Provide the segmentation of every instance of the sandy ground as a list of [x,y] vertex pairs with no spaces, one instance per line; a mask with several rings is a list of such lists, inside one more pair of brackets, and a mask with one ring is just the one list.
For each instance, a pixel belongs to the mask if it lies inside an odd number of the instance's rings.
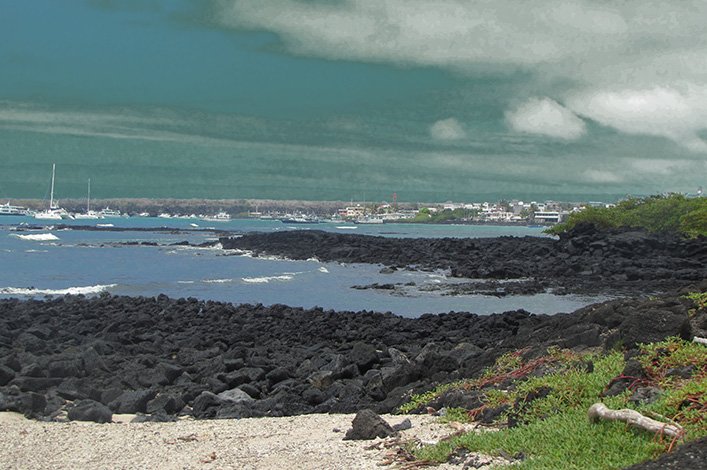
[[[27,420],[17,413],[1,412],[0,417],[0,468],[9,469],[277,469],[377,469],[396,449],[392,439],[371,441],[342,441],[344,434],[350,427],[354,415],[308,415],[295,417],[228,420],[184,420],[174,423],[129,423],[130,416],[114,415],[114,423],[102,424],[80,422],[50,423]],[[436,441],[455,432],[455,429],[431,416],[409,416],[414,427],[401,433],[402,441],[415,438],[425,442]],[[390,424],[397,424],[405,418],[399,416],[383,416]],[[436,468],[459,468],[447,464]]]

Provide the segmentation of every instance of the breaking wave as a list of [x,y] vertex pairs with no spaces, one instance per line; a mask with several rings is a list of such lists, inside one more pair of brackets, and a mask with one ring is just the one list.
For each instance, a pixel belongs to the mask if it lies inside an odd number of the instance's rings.
[[273,276],[257,277],[253,277],[247,278],[249,277],[242,278],[242,281],[248,283],[268,283],[271,281],[288,281],[293,279],[294,275],[288,274],[283,275]]
[[60,239],[51,233],[44,233],[42,234],[14,234],[12,235],[23,240],[38,241],[55,241]]
[[71,287],[64,289],[40,289],[32,287],[28,288],[6,287],[0,288],[0,295],[21,295],[26,296],[49,295],[77,295],[81,294],[85,295],[96,294],[117,286],[117,284],[109,284],[107,285],[100,285],[76,287]]

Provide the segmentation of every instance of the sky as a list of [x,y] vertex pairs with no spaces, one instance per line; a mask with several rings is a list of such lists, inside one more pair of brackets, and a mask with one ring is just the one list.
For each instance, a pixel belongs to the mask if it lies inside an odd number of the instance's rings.
[[93,197],[245,198],[382,201],[397,193],[399,201],[466,201],[506,199],[611,200],[624,196],[697,191],[707,172],[707,2],[609,1],[399,0],[0,0],[0,197],[46,198],[52,162],[57,164],[57,197],[83,197],[90,177]]

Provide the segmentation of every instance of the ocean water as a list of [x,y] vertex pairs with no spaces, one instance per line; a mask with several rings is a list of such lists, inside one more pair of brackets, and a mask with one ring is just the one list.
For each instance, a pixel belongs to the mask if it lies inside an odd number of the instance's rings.
[[[236,220],[224,223],[208,222],[192,219],[122,218],[97,221],[70,221],[70,225],[112,224],[117,227],[136,228],[168,227],[149,231],[106,231],[58,230],[49,225],[27,230],[25,224],[39,222],[32,219],[17,217],[3,217],[0,222],[0,297],[39,298],[48,295],[113,293],[118,295],[153,296],[163,293],[172,297],[185,297],[241,303],[283,304],[308,308],[318,306],[324,309],[391,312],[412,318],[426,313],[463,311],[486,314],[521,308],[534,313],[568,312],[605,298],[545,294],[501,297],[476,295],[451,296],[424,290],[443,283],[463,281],[449,278],[442,272],[417,272],[401,271],[391,274],[380,274],[381,265],[322,263],[317,260],[295,261],[271,257],[259,258],[215,248],[200,248],[168,245],[184,241],[194,244],[216,240],[216,234],[209,227],[236,232],[319,229],[349,233],[360,233],[402,237],[434,237],[543,236],[541,229],[524,227],[403,225],[365,225],[352,229],[350,224],[321,224],[310,226],[288,226],[278,221]],[[354,285],[415,282],[415,287],[399,291],[352,289]],[[125,245],[130,242],[156,242],[159,246]]]

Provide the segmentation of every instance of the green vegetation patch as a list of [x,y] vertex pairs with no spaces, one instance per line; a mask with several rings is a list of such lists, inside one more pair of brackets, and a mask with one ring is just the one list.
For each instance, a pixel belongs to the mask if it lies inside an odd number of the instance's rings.
[[[448,384],[424,396],[414,397],[418,406],[423,406],[425,398],[433,399],[456,387],[478,390],[485,401],[480,408],[505,406],[506,411],[498,416],[497,422],[502,428],[499,432],[469,433],[417,450],[414,455],[421,460],[443,462],[460,449],[496,456],[514,456],[523,457],[517,463],[519,469],[590,468],[619,468],[656,457],[678,443],[674,440],[629,427],[624,423],[603,421],[593,424],[588,421],[587,410],[593,403],[602,402],[611,409],[632,408],[651,418],[668,423],[676,423],[684,428],[686,441],[707,435],[707,346],[671,337],[665,341],[641,346],[637,359],[645,372],[645,377],[632,381],[627,390],[614,397],[601,397],[609,385],[618,379],[629,379],[621,375],[625,365],[623,355],[617,352],[601,355],[578,355],[569,351],[551,350],[547,356],[525,362],[519,352],[503,356],[477,379]],[[648,386],[660,389],[659,399],[649,404],[629,400],[635,388]],[[479,414],[479,409],[466,411],[455,409],[452,416],[474,420]],[[516,425],[503,428],[512,420]],[[509,377],[517,377],[512,383],[507,382]],[[504,387],[490,388],[495,384]]]
[[548,229],[547,232],[556,235],[568,231],[580,223],[586,222],[591,223],[600,228],[607,228],[630,227],[644,228],[652,232],[678,232],[691,237],[707,236],[707,198],[690,198],[677,194],[672,194],[665,196],[652,196],[644,198],[632,198],[625,200],[610,208],[598,207],[589,207],[579,212],[571,214],[567,220]]
[[446,209],[441,211],[433,212],[426,208],[424,208],[419,210],[418,214],[413,219],[404,219],[396,220],[397,223],[421,223],[438,224],[458,222],[464,222],[472,220],[478,214],[478,210],[472,209]]

